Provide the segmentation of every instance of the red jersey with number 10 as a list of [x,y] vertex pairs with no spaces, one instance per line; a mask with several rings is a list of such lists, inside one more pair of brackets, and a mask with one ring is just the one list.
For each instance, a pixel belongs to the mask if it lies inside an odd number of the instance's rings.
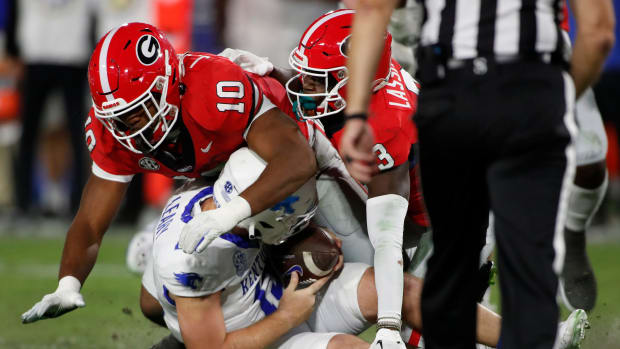
[[253,82],[264,78],[245,72],[239,67],[225,58],[205,53],[191,53],[182,55],[180,67],[181,83],[185,86],[181,101],[179,122],[184,125],[192,141],[185,144],[175,144],[176,152],[182,154],[183,162],[175,168],[171,168],[149,154],[138,154],[127,149],[117,142],[113,137],[95,117],[92,109],[86,122],[86,142],[95,165],[93,172],[103,178],[120,181],[129,181],[133,174],[147,172],[159,173],[169,177],[186,177],[193,178],[216,173],[221,165],[229,158],[230,154],[245,144],[245,135],[253,120],[258,117],[264,100],[264,95],[260,84]]

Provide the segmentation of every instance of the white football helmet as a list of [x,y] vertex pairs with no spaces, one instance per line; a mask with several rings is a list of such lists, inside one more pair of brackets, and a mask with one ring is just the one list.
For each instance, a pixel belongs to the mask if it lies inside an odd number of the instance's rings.
[[[238,226],[248,229],[251,238],[257,238],[268,244],[279,244],[283,242],[289,237],[299,232],[305,228],[315,214],[318,206],[318,198],[315,177],[311,179],[289,196],[274,206],[240,222]],[[265,161],[252,151],[245,147],[236,151],[231,155],[214,186],[214,197],[215,203],[219,207],[241,193],[256,181],[266,167]]]

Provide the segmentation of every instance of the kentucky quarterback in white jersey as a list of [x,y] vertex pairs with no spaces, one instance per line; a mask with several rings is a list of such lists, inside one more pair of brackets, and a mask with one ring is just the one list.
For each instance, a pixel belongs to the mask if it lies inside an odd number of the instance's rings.
[[[307,226],[317,207],[316,184],[311,180],[286,199],[272,208],[243,221],[238,225],[248,229],[239,234],[231,232],[223,234],[209,245],[203,253],[186,254],[177,246],[183,226],[202,210],[201,204],[211,198],[217,206],[229,201],[257,179],[265,166],[257,156],[247,156],[251,151],[245,147],[231,156],[233,166],[227,166],[214,186],[204,186],[172,196],[164,208],[154,235],[152,270],[147,268],[146,273],[152,272],[156,296],[164,310],[164,319],[167,326],[178,340],[182,341],[175,303],[170,294],[182,297],[200,297],[216,293],[221,291],[222,309],[227,331],[233,331],[250,325],[275,311],[283,292],[282,285],[266,273],[266,256],[259,238],[270,243],[276,243]],[[254,235],[255,239],[250,239],[248,231]]]
[[258,240],[250,240],[231,233],[226,233],[209,245],[203,253],[191,255],[186,254],[177,247],[179,235],[182,225],[191,220],[195,210],[200,210],[200,202],[213,196],[213,186],[190,191],[172,197],[168,204],[160,222],[160,228],[156,232],[153,253],[156,293],[164,311],[164,319],[169,329],[178,340],[182,340],[176,312],[176,304],[169,293],[183,297],[200,297],[224,290],[222,296],[223,302],[222,307],[228,331],[246,327],[274,311],[282,292],[282,286],[265,274],[266,257]]

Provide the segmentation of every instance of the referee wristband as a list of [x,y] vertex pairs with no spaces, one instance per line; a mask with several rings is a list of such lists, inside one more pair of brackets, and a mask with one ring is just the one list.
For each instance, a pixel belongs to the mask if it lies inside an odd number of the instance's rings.
[[345,118],[346,120],[355,119],[367,120],[367,113],[363,112],[361,113],[359,113],[348,115],[345,114]]

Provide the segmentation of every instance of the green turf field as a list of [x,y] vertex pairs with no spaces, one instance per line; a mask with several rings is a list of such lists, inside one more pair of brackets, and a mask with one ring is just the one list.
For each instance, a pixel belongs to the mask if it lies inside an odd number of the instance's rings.
[[[42,321],[27,325],[21,325],[20,315],[47,293],[55,289],[57,282],[56,276],[64,239],[59,237],[22,237],[0,236],[0,348],[14,349],[127,348],[147,348],[167,334],[166,330],[156,327],[143,318],[138,305],[140,278],[125,269],[125,250],[130,236],[128,232],[120,233],[109,233],[104,240],[97,264],[82,291],[88,306],[55,319]],[[592,329],[588,331],[583,349],[620,349],[620,242],[590,245],[590,254],[599,282],[599,298],[596,310],[591,315]]]

